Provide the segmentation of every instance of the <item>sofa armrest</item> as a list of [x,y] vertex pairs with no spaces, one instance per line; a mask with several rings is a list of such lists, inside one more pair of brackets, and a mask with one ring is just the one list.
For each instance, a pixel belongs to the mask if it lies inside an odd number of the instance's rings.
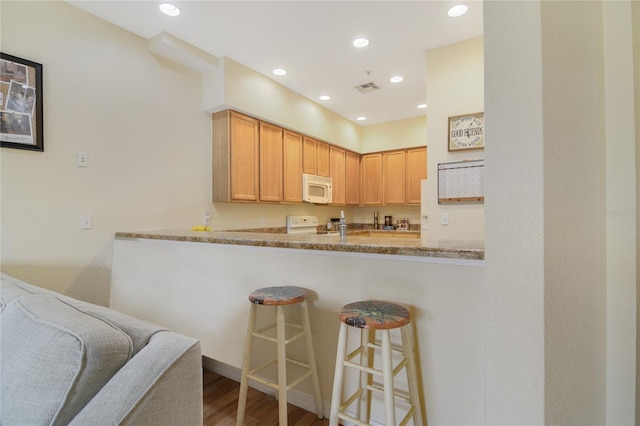
[[111,379],[72,421],[70,425],[133,425],[150,424],[159,426],[190,425],[202,425],[203,415],[202,361],[200,343],[194,339],[167,331],[155,333],[147,345],[118,371]]

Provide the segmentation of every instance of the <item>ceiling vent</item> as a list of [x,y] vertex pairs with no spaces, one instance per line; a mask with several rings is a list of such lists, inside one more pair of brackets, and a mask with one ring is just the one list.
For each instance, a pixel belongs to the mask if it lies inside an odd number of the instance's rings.
[[381,89],[380,88],[377,84],[373,82],[371,82],[360,85],[354,87],[361,93],[368,93],[377,90]]

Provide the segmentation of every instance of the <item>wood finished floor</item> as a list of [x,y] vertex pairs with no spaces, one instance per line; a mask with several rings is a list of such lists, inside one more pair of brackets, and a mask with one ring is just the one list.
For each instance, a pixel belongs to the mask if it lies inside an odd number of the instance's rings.
[[[239,383],[205,369],[203,373],[203,426],[235,426],[237,411],[239,387]],[[248,391],[247,404],[245,417],[247,426],[259,426],[278,425],[278,402],[271,396],[258,391],[250,387]],[[328,426],[328,419],[318,420],[317,415],[295,406],[288,404],[288,426]]]

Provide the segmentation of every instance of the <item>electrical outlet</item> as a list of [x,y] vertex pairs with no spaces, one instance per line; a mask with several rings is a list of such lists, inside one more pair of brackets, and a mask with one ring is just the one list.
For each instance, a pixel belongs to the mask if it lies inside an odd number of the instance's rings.
[[84,152],[78,152],[77,155],[77,166],[80,167],[88,167],[88,154]]
[[204,214],[204,224],[208,226],[210,223],[210,212],[208,211],[207,210]]
[[441,224],[444,225],[448,225],[449,223],[448,213],[444,212],[442,213],[441,214]]
[[92,216],[90,215],[82,215],[81,218],[81,229],[91,229],[92,227]]

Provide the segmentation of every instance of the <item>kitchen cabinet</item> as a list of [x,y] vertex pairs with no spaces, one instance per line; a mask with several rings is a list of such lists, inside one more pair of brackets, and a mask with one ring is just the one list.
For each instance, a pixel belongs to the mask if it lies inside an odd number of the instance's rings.
[[213,202],[241,201],[254,202],[258,201],[258,185],[259,177],[258,173],[259,131],[259,121],[251,117],[228,110],[213,113]]
[[303,173],[317,175],[317,147],[318,141],[310,137],[304,136],[303,141]]
[[330,145],[326,143],[318,141],[317,144],[317,174],[321,176],[330,176]]
[[362,181],[362,204],[366,206],[373,205],[375,206],[383,204],[383,181],[382,177],[383,171],[382,153],[373,153],[371,154],[364,154],[361,161]]
[[302,202],[302,184],[303,162],[303,139],[302,135],[286,130],[284,130],[283,141],[283,202],[288,203],[298,203]]
[[421,204],[421,180],[426,179],[427,177],[427,148],[425,147],[407,149],[407,158],[406,162],[407,166],[407,204]]
[[360,155],[354,152],[346,151],[345,158],[345,203],[348,205],[360,205],[360,200],[361,177],[360,172]]
[[330,174],[330,155],[329,144],[306,136],[303,137],[303,173],[318,175],[328,177]]
[[283,129],[277,126],[264,122],[260,122],[259,143],[259,195],[260,201],[273,202],[279,202],[282,200],[283,170]]
[[406,204],[406,154],[405,150],[383,152],[383,189],[384,205],[399,205]]
[[336,205],[345,205],[346,201],[346,196],[345,191],[346,187],[345,174],[345,150],[341,148],[331,145],[329,148],[329,175],[332,179],[332,187],[333,195],[331,204]]

